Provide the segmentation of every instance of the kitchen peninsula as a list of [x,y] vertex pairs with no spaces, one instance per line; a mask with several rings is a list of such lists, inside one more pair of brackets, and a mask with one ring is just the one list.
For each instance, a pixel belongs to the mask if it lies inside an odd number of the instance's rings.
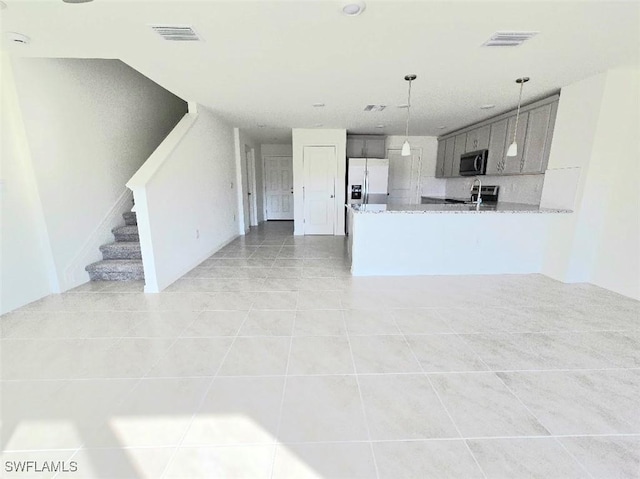
[[351,257],[351,270],[353,275],[436,275],[459,274],[517,274],[536,273],[541,271],[549,230],[554,223],[567,217],[568,210],[542,208],[538,206],[514,203],[499,203],[475,205],[462,204],[380,205],[371,204],[348,207],[349,237],[349,253]]

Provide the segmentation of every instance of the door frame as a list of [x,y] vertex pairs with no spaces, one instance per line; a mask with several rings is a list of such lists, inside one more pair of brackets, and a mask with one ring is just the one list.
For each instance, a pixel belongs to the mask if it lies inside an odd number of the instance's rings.
[[258,226],[257,213],[256,180],[255,163],[255,149],[245,143],[245,163],[247,175],[247,185],[248,191],[247,191],[249,211],[249,219],[250,226]]

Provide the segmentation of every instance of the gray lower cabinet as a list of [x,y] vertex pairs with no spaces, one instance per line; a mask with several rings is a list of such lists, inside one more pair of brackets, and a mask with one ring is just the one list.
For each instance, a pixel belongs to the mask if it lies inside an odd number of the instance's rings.
[[466,133],[466,142],[465,153],[481,150],[487,149],[489,145],[491,125],[487,125],[482,127],[474,129]]

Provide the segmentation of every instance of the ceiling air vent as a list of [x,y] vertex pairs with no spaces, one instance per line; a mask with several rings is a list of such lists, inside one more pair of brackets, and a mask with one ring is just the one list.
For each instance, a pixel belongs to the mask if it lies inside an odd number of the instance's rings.
[[163,38],[169,41],[177,41],[181,42],[186,41],[201,41],[201,39],[191,26],[183,25],[151,25],[151,28]]
[[383,111],[386,107],[386,105],[376,105],[370,104],[372,105],[367,105],[364,109],[364,111],[371,112],[378,112]]
[[507,46],[505,47],[518,46],[537,35],[540,32],[496,32],[481,46],[490,47],[500,47]]

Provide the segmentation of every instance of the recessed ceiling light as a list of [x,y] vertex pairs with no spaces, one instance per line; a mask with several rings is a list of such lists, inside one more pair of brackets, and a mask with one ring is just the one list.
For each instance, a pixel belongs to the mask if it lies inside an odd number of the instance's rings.
[[79,4],[84,3],[88,3],[94,0],[63,0],[64,3]]
[[385,125],[381,124],[377,125],[376,124],[376,128],[377,128],[381,129],[385,127]]
[[31,39],[27,36],[16,32],[7,32],[6,34],[6,38],[10,41],[14,43],[25,45],[30,43]]
[[318,123],[313,126],[315,127],[322,127],[323,125],[322,123]]
[[442,130],[447,128],[447,126],[439,126],[438,129]]
[[361,2],[352,2],[343,4],[342,13],[347,16],[356,16],[360,14],[364,11],[366,7],[365,3],[360,1]]
[[315,103],[311,106],[318,108],[324,107],[326,105],[323,103]]
[[485,104],[480,106],[481,109],[491,109],[495,107],[495,104]]

